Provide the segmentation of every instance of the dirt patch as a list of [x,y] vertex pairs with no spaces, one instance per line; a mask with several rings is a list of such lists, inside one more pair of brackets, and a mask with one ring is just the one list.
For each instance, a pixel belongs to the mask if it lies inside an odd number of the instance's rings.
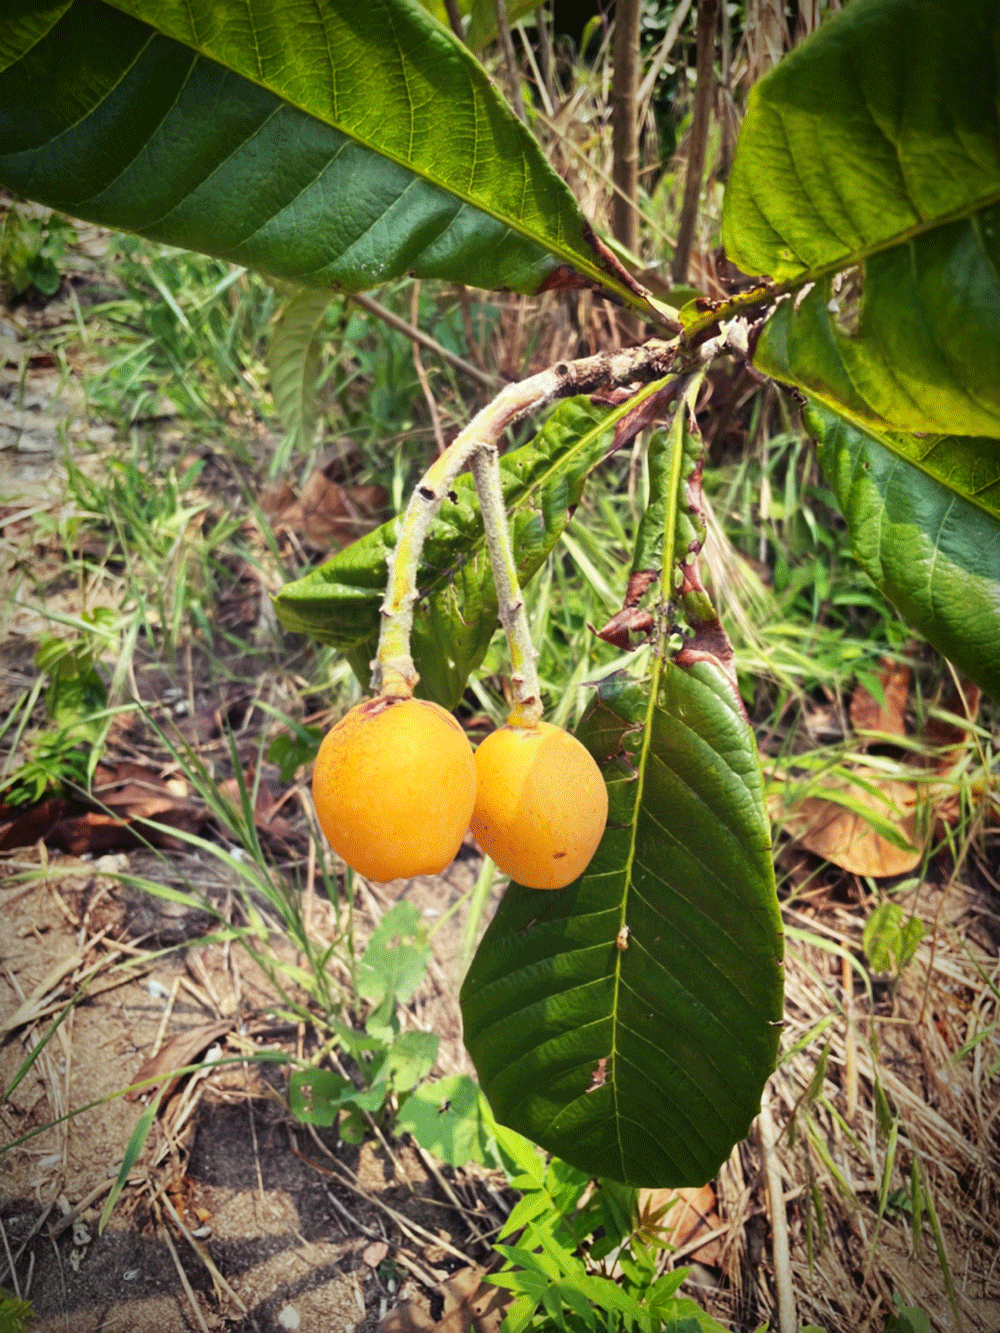
[[[93,995],[78,1000],[3,1107],[4,1137],[25,1140],[0,1158],[0,1206],[7,1239],[46,1333],[125,1329],[177,1333],[196,1327],[260,1330],[371,1330],[400,1302],[421,1302],[428,1313],[441,1301],[437,1287],[474,1254],[469,1231],[410,1144],[340,1143],[335,1130],[309,1130],[287,1112],[284,1067],[240,1062],[182,1083],[161,1110],[105,1234],[98,1235],[98,1218],[144,1105],[115,1095],[136,1078],[158,1041],[232,1022],[210,1057],[262,1048],[294,1054],[304,1037],[295,1024],[265,1015],[281,1003],[266,973],[241,951],[182,947],[202,936],[210,918],[131,889],[88,864],[66,858],[50,862],[47,877],[0,891],[5,945],[0,977],[0,1014],[8,1015],[6,1041],[0,1052],[0,1079],[8,1087],[78,981],[99,961]],[[454,991],[447,981],[458,938],[458,920],[437,932],[431,974],[403,1021],[433,1028],[442,1037],[439,1073],[466,1068]],[[475,869],[459,863],[454,876],[402,886],[417,906],[440,914],[455,902]],[[355,923],[361,939],[385,905],[367,885],[358,902]],[[487,1229],[498,1224],[469,1179],[462,1187]],[[332,928],[333,907],[322,899],[313,904],[318,934]],[[142,856],[112,858],[116,872],[149,873]],[[22,855],[6,872],[40,868],[34,855]],[[367,1263],[365,1250],[384,1238],[386,1257]],[[102,1103],[57,1124],[59,1115],[94,1102]],[[290,953],[281,939],[271,942],[278,960]],[[19,1011],[38,1020],[14,1024]]]

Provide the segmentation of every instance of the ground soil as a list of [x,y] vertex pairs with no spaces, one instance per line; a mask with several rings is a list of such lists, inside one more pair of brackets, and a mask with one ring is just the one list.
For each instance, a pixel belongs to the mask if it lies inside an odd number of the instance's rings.
[[[440,1245],[444,1241],[472,1264],[487,1257],[412,1145],[395,1143],[391,1153],[371,1139],[359,1146],[339,1142],[335,1130],[308,1131],[287,1112],[284,1067],[240,1064],[179,1087],[164,1106],[105,1232],[98,1235],[98,1217],[144,1103],[113,1096],[136,1077],[156,1039],[173,992],[167,1037],[215,1024],[228,1011],[234,1036],[258,1045],[294,1051],[301,1036],[291,1024],[260,1018],[274,990],[248,957],[218,947],[169,955],[143,964],[124,981],[78,1003],[3,1109],[7,1141],[47,1124],[63,1111],[108,1097],[112,1100],[50,1128],[0,1158],[0,1203],[7,1238],[45,1333],[92,1333],[105,1329],[179,1333],[202,1326],[260,1331],[298,1327],[304,1333],[372,1330],[399,1303],[417,1301],[431,1317],[443,1313],[442,1286],[464,1261]],[[204,921],[102,875],[100,865],[59,857],[49,862],[50,877],[2,893],[4,956],[0,986],[0,1014],[12,1015],[59,961],[76,957],[82,932],[93,943],[67,977],[81,974],[114,941],[142,938],[141,950],[203,933]],[[455,996],[447,980],[457,945],[457,926],[437,933],[430,978],[408,1016],[442,1037],[440,1071],[465,1068]],[[423,911],[442,912],[468,884],[470,864],[459,862],[450,876],[401,885],[403,894]],[[8,1084],[32,1043],[18,1024],[0,1049],[0,1080]],[[106,869],[148,875],[148,854],[105,858]],[[469,1177],[459,1187],[486,1230],[495,1223]],[[401,1213],[415,1230],[406,1238],[376,1200]],[[232,1290],[221,1289],[195,1246],[208,1256]],[[333,909],[322,900],[314,906],[320,932]],[[164,1197],[192,1235],[189,1241],[165,1209]],[[237,1049],[224,1034],[215,1055]],[[116,979],[102,966],[97,987]],[[365,929],[365,905],[358,901],[358,928]],[[35,855],[22,853],[19,862],[38,865]]]

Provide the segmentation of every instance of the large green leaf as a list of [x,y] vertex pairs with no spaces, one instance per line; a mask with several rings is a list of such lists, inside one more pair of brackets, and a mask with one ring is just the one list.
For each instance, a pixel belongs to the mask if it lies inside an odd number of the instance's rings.
[[[706,624],[672,657],[666,637],[673,615],[657,616],[651,671],[642,681],[618,676],[602,683],[578,733],[604,770],[609,792],[609,825],[596,855],[582,878],[557,893],[510,886],[477,952],[461,992],[465,1040],[496,1118],[587,1172],[640,1186],[699,1185],[712,1176],[735,1142],[747,1133],[775,1059],[782,1008],[782,940],[757,748],[720,646],[717,622]],[[673,451],[661,471],[676,510],[692,499],[692,453],[674,431]],[[662,527],[662,550],[689,559],[676,514],[667,510]]]
[[966,220],[953,222],[871,258],[844,278],[824,276],[800,298],[784,300],[763,329],[754,359],[759,369],[781,381],[791,382],[878,429],[1000,436],[1000,206],[993,206]]
[[728,256],[746,272],[785,281],[839,268],[947,222],[968,217],[1000,198],[1000,111],[997,100],[998,8],[994,0],[854,0],[752,88],[726,193],[722,235]]
[[1000,441],[959,437],[911,437],[867,432],[818,403],[806,412],[806,425],[818,441],[821,464],[849,525],[854,554],[869,576],[915,628],[995,697],[1000,700]]
[[725,198],[723,233],[728,256],[745,271],[788,283],[816,281],[816,287],[782,304],[761,335],[754,362],[769,374],[800,386],[879,429],[1000,436],[1000,105],[997,88],[1000,53],[1000,10],[994,0],[855,0],[753,88]]
[[119,0],[6,0],[0,20],[0,182],[15,191],[79,217],[206,252],[305,284],[358,291],[409,272],[480,286],[534,292],[550,282],[595,281],[639,310],[646,301],[598,245],[565,184],[548,166],[536,141],[509,111],[470,52],[418,5],[402,0]]
[[[461,476],[437,515],[423,550],[417,578],[420,599],[416,607],[411,650],[421,679],[416,692],[451,708],[457,704],[469,675],[481,662],[497,627],[497,602],[479,508],[470,476]],[[501,480],[522,585],[543,565],[580,498],[587,476],[611,449],[625,442],[645,423],[640,408],[663,389],[659,381],[622,406],[611,409],[577,397],[559,405],[532,442],[500,458]],[[387,557],[398,539],[399,517],[360,539],[305,577],[284,587],[274,600],[278,617],[286,628],[318,638],[347,652],[357,676],[366,685],[381,623],[380,609],[387,581]]]

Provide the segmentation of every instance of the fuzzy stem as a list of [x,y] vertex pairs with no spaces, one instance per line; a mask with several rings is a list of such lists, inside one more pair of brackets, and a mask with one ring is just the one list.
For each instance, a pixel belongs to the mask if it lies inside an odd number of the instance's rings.
[[531,638],[524,600],[520,590],[516,563],[511,543],[502,491],[497,448],[493,446],[476,452],[470,462],[479,499],[498,601],[498,614],[507,638],[511,662],[511,682],[514,698],[514,706],[508,718],[508,725],[535,731],[542,716],[541,690],[535,662],[536,654]]
[[429,528],[454,479],[481,449],[494,450],[503,432],[526,415],[572,394],[641,384],[665,376],[672,368],[677,344],[652,339],[643,346],[559,364],[502,390],[492,402],[483,408],[429,468],[411,496],[400,525],[396,546],[389,558],[386,595],[381,608],[383,622],[370,687],[384,695],[411,697],[418,678],[410,651],[414,607],[419,595],[416,583],[420,557]]

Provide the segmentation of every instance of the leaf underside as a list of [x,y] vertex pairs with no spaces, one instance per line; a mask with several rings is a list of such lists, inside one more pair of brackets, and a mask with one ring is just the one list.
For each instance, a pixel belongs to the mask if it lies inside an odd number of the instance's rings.
[[762,331],[753,361],[763,372],[802,389],[878,430],[1000,437],[1000,102],[997,97],[1000,15],[994,0],[961,0],[944,7],[935,0],[860,0],[831,19],[752,90],[725,198],[723,233],[728,257],[745,271],[788,283],[816,283],[782,303]]
[[998,15],[994,0],[860,0],[835,15],[752,89],[724,201],[723,238],[727,254],[744,272],[784,282],[840,268],[952,220],[966,218],[1000,199],[1000,108],[997,101]]
[[855,556],[867,574],[910,624],[994,697],[1000,700],[1000,442],[962,437],[931,437],[923,439],[887,434],[877,436],[816,402],[805,411],[806,426],[817,441],[821,464],[848,524]]
[[849,525],[855,555],[870,577],[909,622],[994,696],[1000,687],[1000,11],[993,0],[858,0],[826,23],[752,90],[726,194],[723,229],[728,256],[746,271],[801,287],[782,298],[761,331],[753,358],[759,370],[808,394],[807,425],[819,443],[821,462]]
[[[673,659],[666,655],[668,614],[661,615],[649,677],[615,676],[602,682],[577,734],[602,767],[609,792],[609,826],[585,875],[563,890],[546,893],[511,884],[475,956],[461,992],[465,1040],[496,1118],[592,1175],[644,1186],[700,1185],[711,1177],[758,1112],[762,1087],[774,1066],[782,1007],[782,940],[757,748],[733,682],[710,649],[718,641],[699,631]],[[638,547],[647,568],[655,535],[672,571],[700,547],[697,427],[687,399],[650,459],[659,498]],[[689,602],[701,614],[706,604],[703,593]]]
[[308,453],[315,437],[319,414],[316,387],[320,369],[322,352],[320,334],[330,299],[328,293],[307,289],[289,300],[273,326],[268,359],[274,406],[287,435],[272,466],[272,474],[276,474],[287,459]]

